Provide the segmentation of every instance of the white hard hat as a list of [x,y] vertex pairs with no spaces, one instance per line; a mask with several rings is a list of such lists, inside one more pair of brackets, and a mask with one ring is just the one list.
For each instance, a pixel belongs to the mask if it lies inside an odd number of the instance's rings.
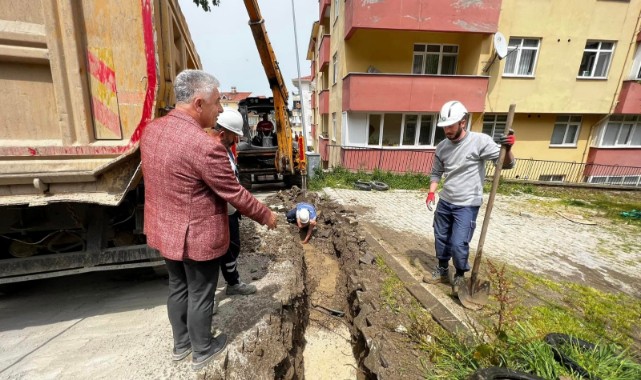
[[217,122],[220,126],[242,137],[243,135],[243,119],[241,114],[236,110],[229,108],[224,108],[224,112],[219,115]]
[[298,218],[299,218],[301,223],[304,224],[308,224],[309,222],[310,217],[309,212],[307,209],[302,209],[298,211]]
[[460,101],[452,100],[454,101],[449,101],[442,106],[437,124],[438,127],[445,127],[450,126],[460,121],[465,117],[468,112],[464,105]]

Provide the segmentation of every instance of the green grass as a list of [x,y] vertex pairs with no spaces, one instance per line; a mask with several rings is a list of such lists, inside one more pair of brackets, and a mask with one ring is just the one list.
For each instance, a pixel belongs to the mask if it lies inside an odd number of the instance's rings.
[[312,190],[320,190],[326,187],[336,188],[353,189],[354,184],[357,180],[370,181],[380,181],[389,185],[391,189],[398,189],[415,190],[428,189],[430,182],[429,176],[415,173],[397,174],[382,171],[377,169],[370,173],[367,173],[363,171],[353,172],[341,167],[336,167],[332,171],[327,173],[317,170],[313,179],[308,182],[308,187]]
[[[478,369],[493,366],[501,366],[536,375],[546,379],[556,379],[562,376],[575,380],[582,379],[555,361],[552,348],[542,340],[550,332],[562,333],[595,343],[595,349],[588,351],[579,350],[575,347],[567,347],[567,355],[593,374],[603,379],[641,379],[641,366],[629,358],[630,334],[641,313],[641,300],[622,294],[612,294],[598,291],[588,287],[565,282],[553,281],[521,271],[510,272],[509,282],[519,280],[519,286],[529,292],[558,294],[535,305],[520,305],[514,311],[516,322],[511,323],[505,330],[488,344],[479,337],[472,343],[458,336],[451,335],[435,322],[413,297],[409,305],[401,300],[405,291],[403,283],[379,257],[376,264],[383,274],[381,296],[385,304],[395,313],[405,314],[411,321],[408,331],[409,339],[422,354],[420,358],[426,379],[466,379]],[[492,330],[491,315],[481,314],[481,324]]]

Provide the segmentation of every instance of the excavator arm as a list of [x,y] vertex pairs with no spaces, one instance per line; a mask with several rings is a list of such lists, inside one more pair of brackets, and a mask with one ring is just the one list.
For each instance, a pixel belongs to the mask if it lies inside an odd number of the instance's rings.
[[304,150],[298,149],[299,153],[298,157],[293,157],[293,147],[292,130],[287,112],[288,92],[286,87],[265,27],[265,23],[260,11],[257,0],[244,0],[245,5],[249,16],[249,23],[260,57],[263,67],[273,94],[276,123],[276,130],[278,145],[278,151],[275,160],[275,164],[278,171],[282,173],[287,172],[294,175],[294,170],[298,169],[300,173],[304,174],[306,167]]

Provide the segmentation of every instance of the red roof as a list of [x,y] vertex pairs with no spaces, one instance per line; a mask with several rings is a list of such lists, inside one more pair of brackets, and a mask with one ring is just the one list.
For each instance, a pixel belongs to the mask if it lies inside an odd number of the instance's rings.
[[230,101],[237,102],[246,98],[250,96],[252,92],[221,92],[221,100],[226,101],[224,100]]

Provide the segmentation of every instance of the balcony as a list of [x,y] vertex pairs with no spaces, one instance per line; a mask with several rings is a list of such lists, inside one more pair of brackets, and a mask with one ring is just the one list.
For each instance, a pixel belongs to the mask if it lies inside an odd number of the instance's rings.
[[358,111],[365,112],[374,111],[397,112],[438,112],[444,103],[455,98],[462,102],[470,112],[483,112],[489,77],[483,76],[443,76],[400,74],[382,74],[350,73],[343,81],[342,106],[343,111]]
[[331,0],[320,0],[319,3],[319,20],[323,20],[325,18],[329,17],[330,13],[330,6]]
[[323,35],[319,49],[318,59],[319,65],[319,71],[325,70],[328,67],[330,59],[330,35]]
[[641,111],[641,83],[638,81],[633,80],[629,81],[624,81],[622,88],[619,95],[618,102],[616,107],[614,113],[619,114],[639,114]]
[[319,94],[319,113],[322,114],[329,114],[329,90],[322,90]]
[[419,31],[444,32],[483,33],[495,33],[498,28],[498,23],[501,4],[501,0],[466,1],[436,0],[371,1],[346,0],[345,7],[345,40],[349,39],[357,29],[373,29]]

